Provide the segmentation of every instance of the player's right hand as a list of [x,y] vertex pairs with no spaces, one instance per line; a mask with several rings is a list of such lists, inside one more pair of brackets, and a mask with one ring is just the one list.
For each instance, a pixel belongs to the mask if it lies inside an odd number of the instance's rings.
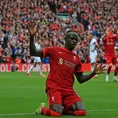
[[31,23],[28,25],[28,29],[31,36],[34,36],[36,34],[37,30],[35,23]]
[[108,27],[105,32],[106,36],[110,31],[110,29]]
[[101,65],[95,64],[94,72],[95,74],[99,74],[104,73],[105,70],[108,70],[104,67],[106,66],[102,64]]

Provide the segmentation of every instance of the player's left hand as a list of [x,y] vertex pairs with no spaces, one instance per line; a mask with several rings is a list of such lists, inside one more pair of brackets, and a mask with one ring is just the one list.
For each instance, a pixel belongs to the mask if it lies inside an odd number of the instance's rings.
[[32,37],[33,36],[36,34],[37,30],[35,23],[29,23],[28,27],[29,33]]
[[102,65],[95,64],[94,72],[95,74],[99,74],[103,73],[104,75],[104,71],[108,69],[105,68],[105,65],[101,64]]
[[90,51],[92,52],[96,51],[94,50],[96,49],[92,50]]

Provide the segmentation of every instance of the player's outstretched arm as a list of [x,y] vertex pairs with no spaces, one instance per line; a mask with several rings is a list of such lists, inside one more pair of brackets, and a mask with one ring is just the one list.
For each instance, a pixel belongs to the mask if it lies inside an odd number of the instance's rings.
[[85,75],[81,72],[82,73],[75,73],[75,75],[79,83],[83,83],[91,79],[94,75],[104,73],[104,71],[107,69],[103,69],[106,67],[101,64],[99,67],[96,63],[94,70],[94,71],[89,74]]
[[101,40],[102,40],[106,37],[109,32],[109,28],[108,30],[107,28],[105,32],[103,36],[102,34]]
[[30,46],[29,44],[30,48],[30,55],[33,56],[38,56],[42,57],[43,55],[43,51],[42,50],[38,50],[37,52],[34,42],[34,37],[37,31],[35,24],[30,24],[28,30],[29,28],[30,40]]
[[101,40],[103,40],[107,34],[105,33],[106,34],[102,35]]

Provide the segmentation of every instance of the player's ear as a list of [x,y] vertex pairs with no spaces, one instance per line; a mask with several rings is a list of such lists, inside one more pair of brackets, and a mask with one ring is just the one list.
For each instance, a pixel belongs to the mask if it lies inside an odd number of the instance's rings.
[[66,33],[64,36],[64,43],[67,42],[68,37]]
[[63,45],[65,45],[65,39],[63,42]]

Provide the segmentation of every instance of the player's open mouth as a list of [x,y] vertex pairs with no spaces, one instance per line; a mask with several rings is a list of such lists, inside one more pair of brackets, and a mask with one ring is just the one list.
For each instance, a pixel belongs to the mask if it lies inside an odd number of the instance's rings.
[[72,46],[76,46],[76,43],[72,43]]

